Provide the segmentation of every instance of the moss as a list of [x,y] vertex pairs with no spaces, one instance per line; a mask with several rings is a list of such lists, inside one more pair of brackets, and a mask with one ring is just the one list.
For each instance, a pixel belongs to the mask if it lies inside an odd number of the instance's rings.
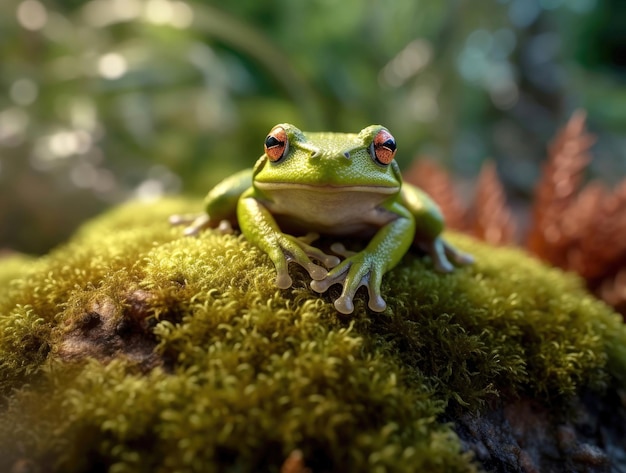
[[476,467],[449,426],[440,420],[446,413],[478,410],[487,402],[527,395],[548,405],[562,403],[584,389],[601,389],[626,382],[626,332],[618,316],[585,292],[577,278],[546,267],[515,250],[493,248],[461,236],[449,235],[456,245],[475,254],[478,263],[445,276],[433,272],[429,260],[411,253],[383,281],[388,310],[380,315],[367,311],[363,294],[352,317],[339,317],[330,303],[333,293],[321,297],[308,289],[306,275],[297,272],[293,289],[280,291],[273,286],[274,270],[266,256],[240,236],[204,232],[199,238],[182,238],[180,229],[167,226],[167,215],[201,206],[196,202],[170,199],[153,206],[126,205],[86,225],[67,245],[21,268],[0,299],[0,387],[6,398],[0,417],[0,471],[9,470],[16,461],[52,465],[53,471],[277,471],[290,452],[299,448],[312,471],[474,471]]
[[6,294],[7,285],[15,278],[19,277],[20,273],[25,269],[32,260],[32,258],[21,254],[10,254],[12,255],[2,257],[0,255],[0,297]]

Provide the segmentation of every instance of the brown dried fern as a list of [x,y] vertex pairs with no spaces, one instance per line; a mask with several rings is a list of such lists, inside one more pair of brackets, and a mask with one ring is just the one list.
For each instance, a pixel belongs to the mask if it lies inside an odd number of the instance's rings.
[[606,301],[626,315],[626,179],[611,193],[606,195],[598,209],[593,224],[581,240],[580,247],[580,252],[583,257],[584,265],[580,274],[587,279],[590,288]]
[[578,192],[583,172],[592,159],[588,151],[594,140],[585,130],[585,116],[583,112],[576,112],[550,148],[549,160],[539,185],[534,206],[534,219],[528,242],[529,251],[558,267],[576,272],[585,279],[590,290],[626,315],[626,225],[626,180],[612,192],[599,183],[591,183]]
[[626,267],[622,267],[614,276],[606,278],[600,281],[600,283],[593,292],[599,297],[621,314],[626,317]]
[[449,173],[442,167],[435,162],[427,158],[417,158],[404,176],[406,181],[417,186],[428,194],[437,204],[440,208],[446,221],[447,228],[459,231],[466,231],[470,229],[467,220],[467,211],[461,203],[461,200],[455,191],[455,185]]
[[293,450],[290,454],[285,460],[282,466],[281,465],[280,473],[311,473],[311,469],[307,468],[305,465],[303,455],[300,450]]
[[506,202],[506,195],[497,174],[495,164],[487,161],[483,166],[477,182],[477,189],[473,205],[471,233],[478,238],[495,245],[506,245],[515,243],[516,226],[513,216]]
[[543,170],[542,176],[536,188],[532,214],[531,226],[527,238],[526,245],[529,251],[540,258],[560,267],[567,267],[567,254],[571,241],[566,228],[576,222],[565,221],[566,210],[575,202],[584,171],[592,159],[588,151],[594,141],[593,137],[585,132],[585,115],[584,111],[576,111],[566,125],[557,135],[548,149],[548,161]]
[[626,262],[626,180],[612,193],[607,194],[599,206],[592,226],[587,233],[581,240],[580,248],[586,256],[586,276],[592,278],[602,274],[602,267],[607,268],[620,266]]
[[588,245],[581,243],[589,238],[589,229],[594,228],[598,219],[598,213],[603,204],[604,200],[609,192],[602,183],[594,182],[583,188],[571,205],[564,212],[562,218],[563,222],[562,227],[565,237],[569,242],[569,246],[563,268],[574,271],[587,278],[590,273],[589,263],[593,260],[583,247]]

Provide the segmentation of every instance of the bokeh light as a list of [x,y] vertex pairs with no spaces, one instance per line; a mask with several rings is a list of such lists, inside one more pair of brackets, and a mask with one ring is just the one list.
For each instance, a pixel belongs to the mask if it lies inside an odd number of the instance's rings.
[[98,61],[98,71],[101,76],[107,79],[118,79],[126,73],[128,67],[125,58],[117,53],[107,53],[100,57]]
[[17,19],[20,25],[27,30],[36,31],[41,29],[46,25],[48,18],[47,10],[43,4],[36,0],[25,0],[18,5],[17,12]]

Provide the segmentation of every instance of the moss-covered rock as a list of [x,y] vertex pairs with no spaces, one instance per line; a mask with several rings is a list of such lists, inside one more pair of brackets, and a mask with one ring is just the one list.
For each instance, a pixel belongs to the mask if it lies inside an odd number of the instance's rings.
[[578,278],[548,268],[513,249],[495,249],[458,235],[449,235],[456,245],[474,254],[478,263],[445,276],[435,273],[426,257],[411,253],[382,282],[388,309],[379,315],[366,309],[365,293],[357,300],[354,316],[339,316],[330,302],[337,293],[320,296],[309,289],[306,274],[293,267],[295,286],[287,291],[274,288],[274,270],[266,255],[239,236],[207,231],[197,238],[182,238],[180,229],[168,226],[167,215],[200,207],[196,201],[168,200],[152,206],[130,203],[86,225],[67,245],[36,261],[0,262],[0,389],[5,397],[0,411],[0,471],[22,468],[69,472],[276,471],[292,451],[301,449],[306,465],[314,471],[429,471],[475,471],[479,466],[465,434],[459,437],[448,420],[464,418],[525,398],[543,408],[575,406],[581,392],[612,393],[626,385],[626,331],[619,317],[584,291]]

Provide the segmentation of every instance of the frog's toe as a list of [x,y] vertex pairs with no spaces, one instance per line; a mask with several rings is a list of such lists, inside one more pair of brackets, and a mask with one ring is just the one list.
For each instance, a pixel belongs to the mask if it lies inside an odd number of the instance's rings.
[[286,289],[292,286],[292,280],[289,275],[288,268],[288,261],[289,261],[281,251],[275,251],[270,254],[270,257],[275,267],[276,273],[275,286],[281,289]]
[[[183,234],[186,236],[193,236],[198,234],[202,230],[206,228],[210,228],[213,222],[211,220],[208,214],[203,214],[194,218],[189,226],[184,229]],[[181,219],[180,223],[187,223],[189,222]],[[169,220],[172,222],[172,219]]]
[[315,281],[319,281],[324,279],[328,275],[328,271],[323,267],[320,266],[313,263],[308,263],[304,266],[307,271],[312,279]]
[[368,292],[368,306],[372,311],[377,312],[382,312],[386,309],[387,305],[381,295],[380,291],[380,287],[382,279],[382,275],[377,272],[373,272],[365,281],[362,281],[362,285],[366,285]]
[[320,237],[320,234],[315,232],[310,232],[302,236],[297,237],[297,241],[298,240],[308,245],[309,245]]
[[179,225],[188,224],[194,221],[197,217],[198,216],[194,216],[179,214],[174,214],[176,215],[171,215],[168,220],[170,224],[174,226]]
[[456,264],[460,266],[472,264],[476,261],[473,256],[467,253],[458,250],[448,243],[444,241],[443,243],[444,249],[446,256]]
[[368,290],[368,305],[369,309],[375,312],[383,312],[386,308],[388,306],[380,294],[380,285],[376,283],[375,278],[371,278],[366,276],[361,281],[359,285],[352,289],[348,289],[344,288],[342,295],[333,303],[338,312],[345,314],[351,314],[354,309],[353,299],[356,292],[361,286],[366,286]]
[[457,265],[469,265],[474,263],[475,259],[472,255],[467,253],[460,252],[455,254],[452,258]]
[[[318,238],[319,238],[319,234],[314,233],[310,233],[301,237],[293,238],[293,242],[305,253],[308,258],[314,259],[322,263],[327,268],[332,268],[336,266],[340,263],[340,259],[336,256],[327,254],[318,248],[315,247],[310,244]],[[326,274],[324,272],[324,276],[316,278],[311,275],[314,279],[322,279]],[[301,263],[304,267],[306,265]]]
[[353,256],[357,254],[358,252],[353,251],[346,249],[346,248],[343,244],[339,242],[336,242],[332,244],[330,248],[334,253],[344,257],[346,259]]
[[330,286],[331,286],[337,282],[333,280],[327,277],[320,279],[311,281],[310,286],[315,292],[322,293],[326,292]]
[[199,215],[181,214],[176,214],[169,217],[169,222],[171,226],[189,225],[184,229],[183,234],[187,236],[196,235],[206,224],[205,220],[208,220],[208,216],[204,214]]
[[219,224],[216,229],[217,229],[217,231],[225,235],[228,234],[233,234],[234,230],[232,224],[229,220],[221,220]]
[[370,297],[369,299],[368,306],[372,311],[377,312],[382,312],[386,310],[387,305],[383,298],[380,296],[376,296],[378,297]]
[[319,293],[323,293],[327,291],[332,285],[339,283],[344,284],[345,278],[346,280],[347,273],[350,268],[350,264],[344,261],[342,264],[334,268],[330,271],[326,273],[325,277],[311,282],[310,285],[313,290]]
[[332,268],[337,266],[341,261],[337,256],[332,255],[328,255],[324,253],[320,250],[315,252],[307,253],[310,257],[319,261],[327,268]]
[[444,257],[445,258],[435,259],[434,263],[435,269],[437,272],[444,273],[450,273],[454,271],[454,267],[453,264]]
[[431,257],[436,271],[442,273],[449,273],[454,270],[454,266],[448,259],[443,241],[441,238],[437,238],[431,242],[420,244],[421,248],[425,250]]
[[186,236],[193,236],[197,235],[200,231],[200,229],[199,227],[189,226],[190,227],[186,227],[183,231],[183,234]]
[[342,295],[337,299],[335,300],[334,305],[335,309],[339,312],[346,315],[351,314],[354,310],[354,305],[351,297],[346,295]]
[[277,274],[275,281],[275,285],[280,289],[287,289],[291,287],[292,285],[292,278],[291,278],[286,270],[282,270],[284,271],[278,271]]
[[[307,254],[302,253],[300,254],[286,254],[285,258],[287,262],[294,262],[298,264],[305,269],[313,280],[321,280],[325,278],[328,273],[327,269],[314,263],[309,259]],[[284,271],[286,274],[287,270],[285,267]]]

